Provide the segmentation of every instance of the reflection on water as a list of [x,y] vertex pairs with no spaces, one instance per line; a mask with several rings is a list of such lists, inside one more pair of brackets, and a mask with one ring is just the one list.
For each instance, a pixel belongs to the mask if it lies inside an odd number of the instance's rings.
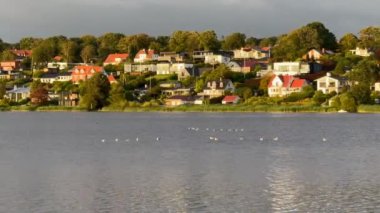
[[[0,212],[171,212],[376,212],[380,207],[380,166],[379,124],[377,115],[318,115],[222,114],[174,113],[170,114],[98,113],[2,113],[0,127]],[[218,143],[210,141],[210,137],[218,137]],[[196,131],[189,131],[189,127],[195,127]],[[323,136],[328,138],[327,142],[322,141]],[[138,137],[139,141],[131,140]]]

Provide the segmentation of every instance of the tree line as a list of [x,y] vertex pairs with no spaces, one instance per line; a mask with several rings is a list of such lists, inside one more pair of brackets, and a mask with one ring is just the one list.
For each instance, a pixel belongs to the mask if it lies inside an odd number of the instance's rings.
[[145,34],[126,35],[119,33],[107,33],[99,37],[91,35],[69,38],[65,36],[55,36],[43,39],[41,38],[27,37],[23,38],[16,44],[10,44],[3,42],[0,38],[1,61],[10,60],[13,56],[9,50],[14,48],[21,49],[28,49],[33,50],[33,59],[34,63],[43,65],[45,63],[51,61],[53,57],[59,55],[67,62],[101,63],[110,53],[129,53],[132,59],[140,49],[153,49],[159,52],[168,51],[191,53],[196,50],[215,51],[223,50],[228,51],[243,47],[264,47],[268,46],[273,47],[272,56],[274,61],[295,60],[312,48],[322,49],[323,48],[335,51],[346,51],[357,47],[376,48],[380,47],[380,27],[368,27],[361,30],[357,36],[352,33],[347,33],[338,41],[335,35],[320,22],[313,22],[282,35],[263,38],[248,37],[243,33],[237,32],[224,36],[219,37],[214,30],[208,30],[200,32],[194,31],[175,31],[169,36],[158,36],[156,37]]

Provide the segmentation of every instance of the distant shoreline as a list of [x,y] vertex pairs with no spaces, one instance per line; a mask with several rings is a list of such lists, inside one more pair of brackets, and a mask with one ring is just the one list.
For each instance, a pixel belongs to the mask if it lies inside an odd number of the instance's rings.
[[[287,113],[322,113],[326,114],[333,113],[339,113],[337,109],[330,107],[309,106],[297,105],[285,106],[287,105],[273,105],[259,105],[255,106],[243,105],[190,105],[188,106],[166,107],[165,106],[151,107],[129,107],[122,109],[109,108],[105,108],[92,112],[163,112],[184,112],[219,113]],[[0,111],[7,112],[30,112],[34,111],[39,112],[87,112],[85,108],[73,107],[47,106],[34,107],[32,106],[10,106],[8,107],[0,107]],[[374,105],[361,105],[358,109],[358,113],[380,113],[380,106]]]

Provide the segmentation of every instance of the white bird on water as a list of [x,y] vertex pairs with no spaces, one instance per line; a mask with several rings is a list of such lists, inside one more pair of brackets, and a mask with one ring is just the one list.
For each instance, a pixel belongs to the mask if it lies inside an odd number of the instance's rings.
[[126,143],[127,142],[131,141],[129,139],[125,139]]
[[104,139],[102,139],[101,142],[105,143],[107,141]]
[[328,141],[327,140],[327,139],[323,137],[322,140],[324,142]]
[[242,141],[245,139],[242,137],[240,137],[239,140]]
[[157,136],[156,141],[160,141],[160,137],[158,137]]
[[120,140],[117,138],[116,137],[115,142],[118,142]]
[[278,137],[274,137],[273,139],[274,141],[278,141]]
[[260,137],[259,140],[262,141],[265,139],[262,137]]
[[136,139],[136,142],[140,141],[139,140],[138,136]]

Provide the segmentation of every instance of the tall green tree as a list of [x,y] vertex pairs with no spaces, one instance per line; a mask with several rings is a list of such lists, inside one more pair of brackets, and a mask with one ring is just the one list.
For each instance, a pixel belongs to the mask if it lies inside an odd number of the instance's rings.
[[210,51],[217,51],[219,50],[221,45],[217,37],[217,35],[214,30],[209,30],[200,33],[199,36],[200,45],[203,50]]
[[195,50],[199,50],[200,48],[200,38],[199,33],[192,31],[175,31],[171,36],[169,42],[169,47],[171,51],[180,52],[188,51],[190,53]]
[[1,61],[12,61],[16,59],[16,55],[10,50],[4,50],[1,54]]
[[126,94],[124,87],[122,86],[123,85],[118,83],[116,84],[112,84],[111,86],[110,95],[108,99],[109,104],[110,102],[110,107],[119,109],[123,109],[126,106],[127,102],[126,98],[125,97],[125,92]]
[[360,34],[359,39],[360,39],[359,46],[363,48],[379,48],[380,46],[380,27],[375,27],[371,26],[361,30],[359,34]]
[[88,110],[95,110],[100,109],[107,105],[108,103],[107,99],[108,99],[109,94],[110,90],[110,84],[107,77],[104,74],[100,73],[96,73],[95,75],[88,80],[83,83],[84,84],[81,92],[81,96],[80,105]]
[[309,24],[291,32],[288,35],[280,37],[276,45],[273,50],[275,60],[295,60],[301,58],[309,50],[313,48],[320,49],[324,48],[334,50],[337,48],[337,44],[336,40],[335,35],[328,30],[322,23],[314,22]]
[[241,33],[235,32],[237,33],[233,33],[225,37],[222,43],[222,49],[227,51],[230,50],[238,49],[245,46],[246,35]]
[[76,42],[69,40],[68,40],[60,43],[61,54],[66,62],[70,62],[68,63],[75,61],[76,53],[78,49],[78,46]]
[[92,45],[88,45],[84,47],[81,51],[80,55],[82,59],[83,62],[86,63],[92,62],[91,61],[91,59],[95,57],[96,57],[96,50],[95,46]]
[[117,47],[120,40],[125,37],[123,34],[117,33],[107,33],[98,38],[98,42],[99,46],[98,47],[98,52],[99,56],[103,61],[109,54],[113,53],[118,52],[118,48]]
[[19,42],[19,48],[21,49],[30,50],[38,46],[38,45],[44,40],[40,38],[26,37],[24,38],[22,38]]
[[354,34],[350,33],[346,34],[339,40],[339,46],[342,52],[346,52],[350,50],[355,49],[357,45],[359,40],[358,39]]

